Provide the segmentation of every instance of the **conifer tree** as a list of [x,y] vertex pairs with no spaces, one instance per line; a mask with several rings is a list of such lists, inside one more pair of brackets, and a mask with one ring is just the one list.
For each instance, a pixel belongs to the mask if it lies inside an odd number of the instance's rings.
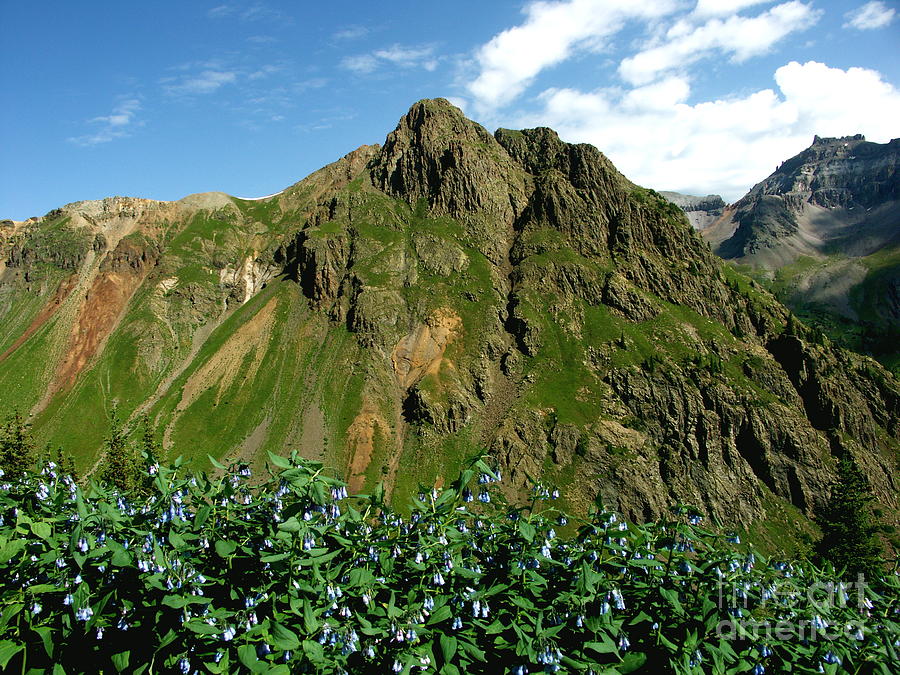
[[141,418],[142,431],[141,444],[141,454],[146,464],[150,465],[156,462],[159,458],[162,450],[161,446],[155,437],[148,415],[144,414]]
[[832,563],[836,571],[843,571],[844,576],[851,580],[862,574],[868,577],[878,576],[882,565],[884,553],[877,536],[880,528],[871,510],[870,504],[874,499],[864,476],[850,457],[844,457],[839,461],[837,481],[833,484],[828,501],[821,510],[816,519],[822,530],[822,537],[816,548],[819,558]]
[[114,407],[110,414],[110,430],[104,444],[104,456],[101,467],[100,478],[108,484],[117,488],[123,492],[133,492],[141,486],[143,481],[143,474],[137,454],[133,448],[129,446],[124,428],[118,413],[118,408]]
[[58,466],[63,475],[68,475],[77,481],[78,475],[74,459],[70,453],[63,450],[63,448],[58,446],[56,449],[53,460]]
[[11,476],[17,476],[32,468],[35,461],[35,445],[31,435],[30,426],[22,417],[17,409],[9,415],[0,431],[0,467],[7,474]]

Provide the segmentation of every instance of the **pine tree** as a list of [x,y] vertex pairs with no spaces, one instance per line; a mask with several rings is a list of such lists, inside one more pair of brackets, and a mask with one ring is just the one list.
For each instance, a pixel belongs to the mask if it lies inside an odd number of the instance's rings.
[[29,424],[23,419],[18,410],[14,410],[7,418],[0,432],[0,469],[10,476],[17,476],[32,468],[35,462],[35,447]]
[[830,563],[848,579],[855,579],[859,573],[871,578],[880,574],[884,552],[876,534],[881,530],[869,506],[874,499],[864,476],[849,456],[840,460],[838,468],[838,479],[832,486],[829,499],[816,518],[823,534],[816,548],[819,558]]
[[140,460],[133,448],[128,445],[125,431],[116,407],[110,412],[110,431],[105,440],[105,449],[99,477],[108,484],[117,488],[123,492],[131,493],[140,488],[143,482],[143,472],[141,471]]
[[161,446],[156,439],[148,416],[145,413],[141,418],[142,429],[141,446],[141,454],[145,463],[151,465],[157,462],[160,456],[162,450]]
[[55,452],[53,461],[55,461],[63,475],[67,475],[76,480],[78,479],[78,475],[74,459],[70,453],[66,452],[60,447],[58,446]]

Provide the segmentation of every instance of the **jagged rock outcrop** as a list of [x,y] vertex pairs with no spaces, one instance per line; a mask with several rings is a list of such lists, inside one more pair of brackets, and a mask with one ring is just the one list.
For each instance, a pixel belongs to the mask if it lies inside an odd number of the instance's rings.
[[720,195],[694,196],[668,191],[661,191],[660,195],[683,210],[686,214],[690,223],[698,230],[702,230],[708,227],[721,216],[726,205]]
[[[897,512],[898,385],[877,363],[839,351],[796,322],[770,294],[722,264],[709,250],[679,207],[625,179],[596,147],[563,143],[550,128],[488,133],[443,99],[415,103],[382,146],[365,146],[271,198],[247,202],[212,193],[135,214],[130,235],[104,228],[104,243],[86,253],[110,261],[93,263],[101,276],[116,269],[137,285],[125,285],[109,328],[73,372],[78,387],[126,402],[127,413],[147,413],[165,429],[164,442],[184,453],[236,453],[249,458],[293,448],[344,470],[358,490],[381,479],[395,499],[450,477],[462,456],[484,447],[506,468],[508,497],[518,499],[529,489],[529,476],[559,483],[570,506],[585,510],[596,496],[638,519],[654,517],[678,500],[694,503],[722,520],[748,527],[760,519],[775,519],[790,530],[813,512],[834,476],[834,455],[849,453],[866,469],[885,509]],[[62,388],[53,392],[34,426],[52,440],[80,404]],[[128,363],[137,375],[126,386],[114,378],[113,364]],[[24,360],[29,352],[17,344],[4,358]]]

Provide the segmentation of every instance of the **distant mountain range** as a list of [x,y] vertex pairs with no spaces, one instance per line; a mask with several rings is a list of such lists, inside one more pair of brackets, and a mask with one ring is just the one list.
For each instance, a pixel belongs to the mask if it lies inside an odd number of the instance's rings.
[[[38,439],[75,451],[82,472],[94,466],[113,404],[132,425],[145,413],[160,431],[165,447],[195,459],[237,455],[261,466],[268,451],[298,450],[343,472],[357,491],[384,481],[389,494],[402,498],[453,476],[463,456],[485,448],[501,462],[510,498],[526,495],[531,477],[558,484],[569,507],[584,511],[598,495],[633,519],[653,518],[678,501],[689,503],[764,540],[781,543],[803,529],[835,477],[836,456],[850,455],[865,471],[890,520],[900,510],[900,385],[875,361],[835,347],[798,321],[765,289],[717,258],[675,205],[624,178],[596,147],[566,144],[549,128],[489,133],[443,99],[416,102],[382,145],[363,146],[275,196],[249,201],[214,192],[169,202],[120,197],[70,204],[35,220],[0,224],[0,408],[29,410]],[[707,214],[724,209],[711,229],[738,223],[720,243],[736,251],[739,214],[771,196],[762,188],[729,209],[712,197],[685,204]]]
[[700,230],[706,229],[721,216],[726,205],[720,195],[694,196],[668,191],[660,191],[660,195],[683,210],[686,214],[691,225]]
[[718,255],[747,267],[741,268],[767,283],[776,295],[808,323],[818,327],[847,347],[873,354],[896,372],[900,369],[900,172],[900,138],[885,144],[867,142],[862,135],[839,138],[816,138],[810,147],[782,164],[773,174],[752,188],[744,198],[724,209],[719,217],[698,223],[702,233]]

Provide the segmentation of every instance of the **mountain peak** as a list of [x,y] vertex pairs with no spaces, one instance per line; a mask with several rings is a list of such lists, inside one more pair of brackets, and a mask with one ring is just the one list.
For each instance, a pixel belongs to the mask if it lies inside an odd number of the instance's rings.
[[511,226],[516,215],[526,203],[523,171],[491,134],[480,125],[466,117],[461,110],[444,98],[422,100],[414,104],[386,139],[380,152],[370,164],[372,183],[376,188],[410,203],[425,199],[433,212],[451,216],[467,222],[490,220],[496,224]]

